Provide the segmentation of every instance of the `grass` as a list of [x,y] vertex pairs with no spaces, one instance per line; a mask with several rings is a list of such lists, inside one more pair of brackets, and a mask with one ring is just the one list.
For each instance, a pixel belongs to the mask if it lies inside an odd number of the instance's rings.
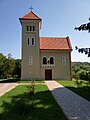
[[[31,83],[33,80],[21,80],[18,78],[14,78],[10,79],[0,79],[0,83],[11,83],[15,82],[22,83]],[[36,83],[44,83],[44,80],[34,80],[35,84]]]
[[[20,83],[31,83],[33,80],[22,80],[20,81],[18,82]],[[44,83],[44,80],[35,80],[33,81],[36,83]]]
[[84,84],[83,84],[79,87],[77,87],[73,81],[67,80],[58,80],[60,81],[56,81],[58,82],[64,86],[77,94],[81,96],[87,100],[90,101],[90,86],[88,86]]
[[35,86],[35,91],[34,95],[30,95],[29,90],[28,92],[28,87],[31,87],[29,86],[24,86],[26,85],[22,86],[24,85],[20,86],[17,86],[16,88],[9,92],[4,95],[5,96],[0,97],[0,119],[3,120],[67,120],[65,116],[62,112],[52,95],[49,91],[46,85],[40,85],[40,84]]

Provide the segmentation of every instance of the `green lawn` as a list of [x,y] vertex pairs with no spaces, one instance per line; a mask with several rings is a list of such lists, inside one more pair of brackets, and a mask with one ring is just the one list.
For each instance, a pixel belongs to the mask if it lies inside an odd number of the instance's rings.
[[56,81],[58,82],[67,88],[81,96],[89,101],[90,101],[90,86],[85,86],[87,85],[83,84],[79,87],[77,87],[73,81],[67,80],[58,80],[60,81]]
[[33,81],[36,83],[44,83],[44,80],[21,80],[17,83],[31,83]]
[[61,109],[60,109],[52,95],[48,90],[47,86],[45,85],[36,85],[35,88],[35,93],[34,95],[30,95],[29,90],[28,92],[28,87],[30,86],[20,85],[22,86],[17,86],[16,88],[4,95],[5,96],[0,97],[0,120],[67,120],[65,116],[62,112]]

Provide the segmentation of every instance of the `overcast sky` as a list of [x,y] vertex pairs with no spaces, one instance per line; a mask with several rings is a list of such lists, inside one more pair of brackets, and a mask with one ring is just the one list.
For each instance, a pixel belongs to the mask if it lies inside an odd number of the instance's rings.
[[89,33],[86,31],[80,31],[82,32],[76,31],[74,30],[75,26],[78,26],[84,23],[85,23],[89,22],[88,18],[90,17],[90,0],[0,0],[0,53],[3,53],[4,55],[8,55],[6,54],[11,53],[14,58],[21,58],[21,25],[19,19],[21,17],[28,13],[30,11],[29,7],[32,5],[34,8],[33,12],[39,16],[42,20],[42,28],[40,31],[40,36],[53,37],[64,37],[69,36],[71,40],[71,43],[73,48],[72,57],[72,61],[90,62],[90,57],[89,59],[86,55],[78,53],[75,49],[75,46],[82,47],[90,47],[90,33]]

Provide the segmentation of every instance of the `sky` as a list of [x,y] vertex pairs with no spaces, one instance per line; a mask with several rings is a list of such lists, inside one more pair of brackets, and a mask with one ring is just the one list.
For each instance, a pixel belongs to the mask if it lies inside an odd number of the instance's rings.
[[33,12],[37,15],[42,19],[42,28],[40,31],[40,36],[45,37],[65,37],[69,36],[70,38],[73,50],[71,54],[71,60],[74,62],[80,61],[81,62],[90,62],[90,56],[89,59],[86,55],[78,53],[79,52],[75,50],[75,46],[81,47],[89,47],[90,49],[90,33],[87,32],[89,31],[75,31],[74,28],[84,23],[88,23],[89,22],[90,12],[90,0],[0,0],[0,53],[3,53],[6,57],[10,52],[15,59],[20,59],[21,57],[21,41],[22,37],[21,32],[21,25],[19,19],[21,17],[30,12],[30,8],[32,4],[33,8]]

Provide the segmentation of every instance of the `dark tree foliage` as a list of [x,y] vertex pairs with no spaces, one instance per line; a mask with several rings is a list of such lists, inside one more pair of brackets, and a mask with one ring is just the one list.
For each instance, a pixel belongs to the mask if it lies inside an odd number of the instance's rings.
[[[75,31],[76,30],[82,31],[80,30],[84,31],[82,30],[88,30],[86,31],[90,32],[90,22],[89,23],[83,24],[78,27],[75,27]],[[90,20],[90,18],[88,19]]]
[[[90,32],[90,22],[89,23],[83,24],[78,27],[75,27],[75,31],[76,30],[82,31],[80,30],[84,31],[82,30],[88,30],[86,31]],[[90,56],[90,48],[78,48],[76,45],[75,49],[78,50],[79,53],[85,53],[86,56],[87,54],[89,58]],[[90,18],[88,19],[90,20]]]
[[16,60],[15,61],[15,66],[13,72],[14,77],[19,78],[21,77],[21,61],[22,60],[18,59]]
[[75,49],[78,50],[79,53],[85,53],[86,56],[87,54],[89,58],[90,56],[90,48],[78,48],[76,45]]
[[86,80],[90,82],[90,63],[86,62],[72,62],[72,77],[76,79],[76,77],[79,79]]
[[9,54],[6,56],[4,56],[1,52],[0,54],[0,77],[1,79],[6,78],[4,79],[9,78],[20,78],[21,76],[21,60],[19,59],[14,59],[11,54]]

